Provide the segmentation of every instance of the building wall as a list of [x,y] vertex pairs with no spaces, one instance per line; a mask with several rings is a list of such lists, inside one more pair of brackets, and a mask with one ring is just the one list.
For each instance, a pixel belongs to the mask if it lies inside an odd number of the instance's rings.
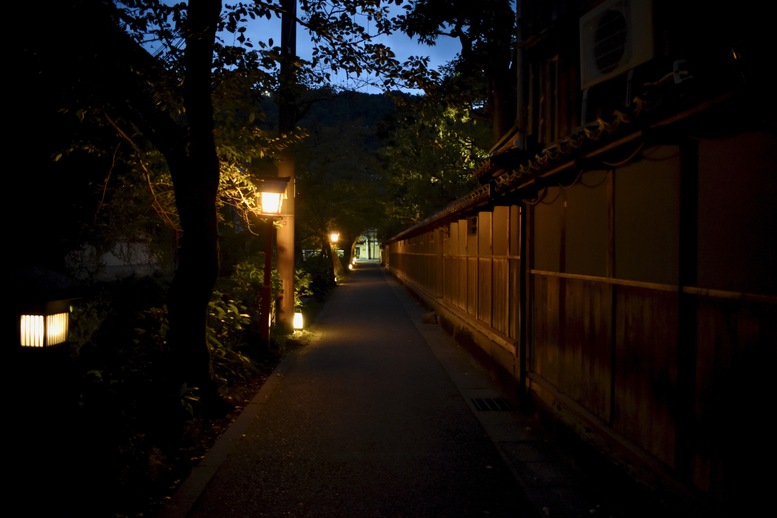
[[537,195],[453,221],[386,246],[387,268],[426,299],[454,335],[484,351],[533,400],[617,462],[630,467],[636,477],[672,492],[700,499],[711,506],[736,506],[759,500],[764,482],[744,468],[751,459],[776,453],[768,434],[770,415],[763,407],[775,393],[768,371],[777,359],[777,283],[775,255],[777,178],[773,173],[777,140],[774,135],[744,133],[722,137],[685,139],[673,144],[635,142],[620,151],[632,159],[580,169],[538,191]]

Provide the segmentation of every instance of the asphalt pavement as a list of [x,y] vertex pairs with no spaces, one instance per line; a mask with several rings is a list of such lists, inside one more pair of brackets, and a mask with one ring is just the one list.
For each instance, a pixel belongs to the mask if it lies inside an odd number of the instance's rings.
[[523,412],[512,396],[429,316],[428,310],[377,262],[363,262],[337,287],[313,323],[310,343],[287,356],[236,420],[188,477],[158,518],[305,517],[537,517],[580,518],[584,516],[636,516],[613,508],[597,474],[584,472],[546,432],[533,413]]

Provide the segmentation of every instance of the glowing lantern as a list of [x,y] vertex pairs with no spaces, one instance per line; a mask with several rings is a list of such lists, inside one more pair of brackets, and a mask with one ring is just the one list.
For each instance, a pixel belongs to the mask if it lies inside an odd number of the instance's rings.
[[290,178],[273,178],[271,179],[263,179],[259,189],[260,193],[261,213],[269,215],[280,215],[283,201],[287,196],[287,185]]
[[294,315],[293,320],[293,329],[296,330],[302,330],[303,328],[303,315],[301,312],[297,311]]
[[28,306],[19,317],[19,337],[21,346],[27,348],[42,348],[49,347],[67,342],[69,322],[69,299],[51,301],[38,305]]

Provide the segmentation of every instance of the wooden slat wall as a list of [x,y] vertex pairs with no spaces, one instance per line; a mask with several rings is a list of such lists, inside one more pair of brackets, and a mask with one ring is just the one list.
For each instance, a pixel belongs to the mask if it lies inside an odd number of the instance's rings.
[[[386,249],[387,265],[391,270],[420,287],[429,295],[440,298],[444,303],[464,312],[507,338],[518,341],[520,329],[520,302],[519,298],[521,267],[520,256],[520,209],[516,206],[495,207],[494,212],[483,212],[478,215],[474,224],[472,220],[463,219],[421,235],[393,243]],[[495,246],[497,253],[492,252]]]
[[674,411],[679,399],[677,354],[678,346],[678,297],[676,292],[627,286],[617,286],[615,302],[615,355],[614,378],[615,394],[612,425],[615,430],[642,446],[645,450],[669,466],[674,468],[675,454],[676,415]]
[[[575,184],[550,186],[545,197],[528,206],[528,236],[521,235],[521,215],[518,207],[496,207],[492,213],[479,213],[476,227],[467,218],[451,223],[441,237],[428,237],[426,248],[404,241],[390,244],[387,253],[392,271],[442,296],[442,303],[466,317],[473,328],[486,326],[493,334],[517,342],[525,334],[527,377],[530,389],[565,419],[578,419],[588,429],[599,429],[609,441],[622,442],[625,451],[641,453],[651,467],[656,459],[681,483],[687,483],[719,502],[742,501],[743,496],[772,489],[743,475],[751,471],[748,462],[775,453],[770,410],[775,393],[773,368],[777,363],[777,277],[775,270],[777,220],[775,216],[777,136],[763,135],[694,140],[681,145],[646,147],[640,151],[645,158],[616,168],[581,172]],[[527,290],[522,290],[522,243],[534,262],[526,265]],[[526,330],[520,328],[521,303],[528,305]]]
[[475,313],[478,319],[487,325],[491,326],[492,296],[493,298],[492,288],[494,282],[492,272],[492,254],[491,249],[493,236],[492,227],[492,214],[489,212],[482,212],[478,214],[477,233],[477,248],[476,252],[477,256],[477,270],[475,273],[475,284],[477,291],[477,302]]

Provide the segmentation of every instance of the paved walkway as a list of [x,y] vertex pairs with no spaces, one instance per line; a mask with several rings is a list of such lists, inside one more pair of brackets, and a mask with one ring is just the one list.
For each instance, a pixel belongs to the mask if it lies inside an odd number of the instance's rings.
[[460,517],[487,516],[531,518],[541,516],[577,518],[594,514],[599,497],[584,488],[585,476],[554,449],[531,418],[507,406],[512,401],[466,353],[437,325],[423,320],[426,310],[378,263],[359,263],[346,282],[337,288],[316,319],[311,343],[285,358],[242,414],[189,476],[160,518],[237,517]]

